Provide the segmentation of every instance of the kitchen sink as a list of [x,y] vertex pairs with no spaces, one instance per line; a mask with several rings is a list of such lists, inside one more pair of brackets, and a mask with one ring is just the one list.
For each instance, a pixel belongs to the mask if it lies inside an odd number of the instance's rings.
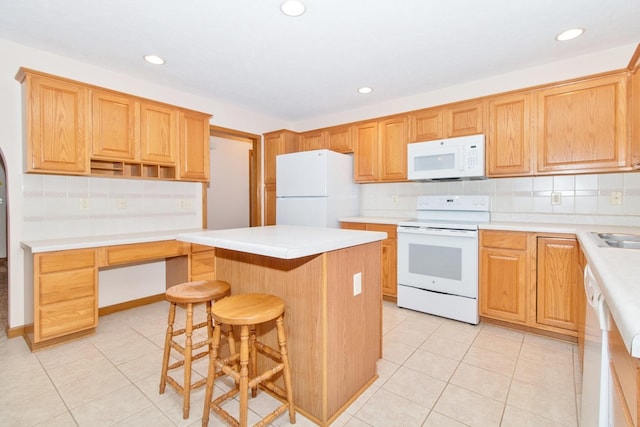
[[596,244],[600,247],[612,247],[617,248],[640,249],[640,234],[612,233],[602,233],[592,232],[591,235]]

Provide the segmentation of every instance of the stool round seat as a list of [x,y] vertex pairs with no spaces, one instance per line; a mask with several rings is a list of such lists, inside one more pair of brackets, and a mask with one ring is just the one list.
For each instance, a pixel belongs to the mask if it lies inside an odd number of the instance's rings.
[[284,309],[285,305],[283,300],[277,296],[265,294],[240,294],[231,296],[219,301],[213,306],[212,311],[213,316],[216,322],[223,323],[229,325],[255,325],[267,322],[277,318],[284,313]]
[[195,304],[218,299],[230,294],[230,284],[224,281],[216,280],[202,280],[197,281],[181,283],[171,287],[166,290],[165,295],[166,300],[170,302],[182,304],[191,303]]

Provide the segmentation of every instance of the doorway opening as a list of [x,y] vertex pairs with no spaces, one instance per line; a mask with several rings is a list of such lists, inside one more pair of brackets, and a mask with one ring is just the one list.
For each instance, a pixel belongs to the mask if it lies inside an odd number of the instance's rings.
[[8,326],[8,254],[7,248],[8,246],[8,220],[7,203],[8,195],[6,181],[6,165],[2,151],[0,149],[0,337],[7,336]]
[[[245,144],[250,143],[251,147],[248,160],[249,164],[248,170],[249,174],[248,199],[249,197],[249,225],[252,227],[262,225],[262,200],[259,182],[261,175],[262,153],[261,140],[261,136],[241,131],[210,125],[210,136],[230,141],[237,141]],[[203,228],[207,228],[207,218],[209,215],[207,211],[207,185],[203,185]]]

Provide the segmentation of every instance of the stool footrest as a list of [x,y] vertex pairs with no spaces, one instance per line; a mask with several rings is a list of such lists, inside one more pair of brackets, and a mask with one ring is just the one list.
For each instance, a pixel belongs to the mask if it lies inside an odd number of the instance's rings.
[[255,344],[257,350],[277,361],[281,361],[282,360],[282,356],[281,352],[258,341],[256,341]]
[[280,364],[275,367],[262,373],[262,374],[256,377],[250,379],[248,383],[248,387],[252,389],[257,386],[266,381],[275,375],[283,370],[284,366],[283,364]]

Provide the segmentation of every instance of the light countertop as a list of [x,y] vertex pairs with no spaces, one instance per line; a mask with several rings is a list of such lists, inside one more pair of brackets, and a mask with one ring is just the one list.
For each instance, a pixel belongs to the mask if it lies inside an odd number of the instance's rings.
[[356,217],[349,217],[339,218],[339,222],[371,223],[380,224],[396,225],[401,222],[411,220],[411,218],[402,217],[387,217],[360,216]]
[[200,229],[190,229],[188,230],[177,230],[146,232],[82,237],[24,241],[20,242],[22,247],[29,250],[33,253],[46,252],[65,250],[90,248],[108,246],[169,240],[176,240],[177,235],[186,232],[203,231]]
[[272,226],[244,228],[221,230],[212,230],[182,233],[178,235],[177,239],[183,241],[243,252],[285,259],[293,259],[386,239],[388,234],[381,232],[376,232],[327,228],[279,225],[281,226]]

